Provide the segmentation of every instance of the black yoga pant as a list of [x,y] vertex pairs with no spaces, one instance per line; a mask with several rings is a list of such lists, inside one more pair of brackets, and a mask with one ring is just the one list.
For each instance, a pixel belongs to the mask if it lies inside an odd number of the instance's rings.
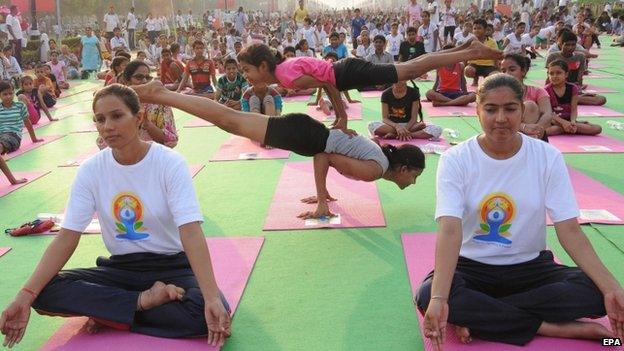
[[312,156],[325,151],[327,140],[329,136],[329,129],[322,123],[305,114],[297,113],[292,113],[279,117],[269,117],[264,143],[266,145],[286,150],[292,151],[303,156]]

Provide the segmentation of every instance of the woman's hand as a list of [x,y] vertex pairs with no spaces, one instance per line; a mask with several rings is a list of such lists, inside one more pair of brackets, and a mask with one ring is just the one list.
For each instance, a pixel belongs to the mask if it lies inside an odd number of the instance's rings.
[[617,290],[610,292],[604,294],[604,301],[606,312],[612,328],[613,334],[620,339],[624,337],[624,290],[621,288],[617,289]]
[[208,332],[208,342],[210,345],[219,347],[223,346],[225,339],[231,335],[231,318],[219,297],[211,300],[206,300],[204,309]]
[[424,335],[431,340],[435,350],[440,351],[445,341],[446,335],[446,330],[448,314],[448,304],[446,300],[436,299],[431,299],[424,317]]
[[527,135],[536,138],[542,138],[545,130],[538,124],[524,124],[524,128],[521,130]]
[[317,204],[317,208],[315,212],[310,211],[304,212],[299,215],[298,214],[298,218],[303,219],[318,219],[324,217],[330,218],[335,216],[334,214],[330,212],[327,202],[320,202],[318,203]]
[[0,316],[0,332],[5,336],[3,346],[11,348],[22,340],[28,323],[31,311],[31,306],[34,299],[29,295],[20,292],[12,303],[4,310]]
[[[318,199],[317,196],[311,196],[309,197],[308,197],[301,199],[301,202],[308,204],[313,204],[318,203]],[[328,202],[337,201],[337,199],[332,197],[330,194],[326,194],[326,201]]]

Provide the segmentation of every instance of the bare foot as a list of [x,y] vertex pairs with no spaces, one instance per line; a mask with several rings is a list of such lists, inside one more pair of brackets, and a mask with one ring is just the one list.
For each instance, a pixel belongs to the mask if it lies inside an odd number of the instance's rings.
[[466,327],[464,327],[456,326],[456,334],[459,339],[461,343],[467,344],[472,341],[472,339],[470,335],[470,330]]
[[538,334],[553,337],[586,339],[597,339],[609,337],[615,337],[607,328],[600,324],[595,322],[591,322],[571,321],[572,322],[553,323],[547,322],[543,322],[537,332]]
[[482,43],[478,40],[473,40],[470,45],[470,51],[472,56],[473,54],[475,59],[487,59],[498,60],[503,58],[503,52],[499,50],[491,48]]
[[150,289],[143,291],[140,295],[138,305],[143,310],[147,310],[162,305],[171,301],[183,299],[182,298],[185,292],[185,290],[172,284],[166,284],[157,280]]
[[445,104],[441,102],[437,101],[432,101],[431,104],[432,102],[432,106],[436,107],[440,106],[444,106]]
[[15,179],[14,181],[10,181],[11,184],[14,185],[25,183],[28,181],[26,178],[21,178],[19,179]]
[[91,334],[95,334],[99,332],[102,328],[102,327],[103,326],[96,322],[93,318],[89,318],[87,322],[84,324],[82,328],[86,333]]

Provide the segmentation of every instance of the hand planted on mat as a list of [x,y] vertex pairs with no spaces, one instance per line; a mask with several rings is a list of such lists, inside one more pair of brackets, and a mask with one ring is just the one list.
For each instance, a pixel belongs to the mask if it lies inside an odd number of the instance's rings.
[[[318,199],[317,196],[311,196],[309,197],[308,197],[301,199],[301,202],[308,204],[313,204],[318,203]],[[326,194],[326,201],[329,202],[333,201],[337,201],[337,199],[328,194]]]
[[339,129],[343,131],[346,134],[352,137],[352,136],[356,136],[358,135],[356,131],[347,128],[347,126],[346,119],[342,120],[335,119],[331,126],[332,126],[332,129]]
[[332,217],[336,216],[332,213],[331,213],[327,204],[327,202],[322,202],[317,204],[317,208],[315,212],[310,211],[304,212],[299,215],[298,214],[298,218],[303,219],[317,219],[323,217]]
[[448,313],[448,304],[446,300],[435,299],[431,299],[424,317],[424,333],[425,337],[430,338],[435,350],[438,351],[442,350],[442,346],[445,342]]
[[614,335],[619,338],[624,338],[624,290],[621,288],[617,289],[617,290],[610,292],[604,294],[604,299],[605,309]]
[[225,339],[231,335],[231,317],[223,305],[222,300],[218,297],[214,299],[205,301],[205,307],[204,311],[208,330],[208,334],[207,343],[213,346],[223,346]]
[[29,295],[24,295],[23,293],[19,293],[14,301],[4,310],[0,316],[0,332],[5,336],[3,346],[11,348],[22,340],[29,320],[32,302],[33,298]]
[[397,126],[396,129],[397,135],[397,139],[401,141],[408,141],[412,139],[411,134],[404,126]]

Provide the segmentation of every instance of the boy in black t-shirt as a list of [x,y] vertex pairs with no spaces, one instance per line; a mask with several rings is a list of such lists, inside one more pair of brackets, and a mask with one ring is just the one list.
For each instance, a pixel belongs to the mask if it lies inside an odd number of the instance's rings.
[[417,29],[414,27],[408,27],[406,31],[406,41],[401,42],[400,46],[399,55],[399,62],[405,62],[425,54],[425,50],[423,42],[418,40],[417,35]]

